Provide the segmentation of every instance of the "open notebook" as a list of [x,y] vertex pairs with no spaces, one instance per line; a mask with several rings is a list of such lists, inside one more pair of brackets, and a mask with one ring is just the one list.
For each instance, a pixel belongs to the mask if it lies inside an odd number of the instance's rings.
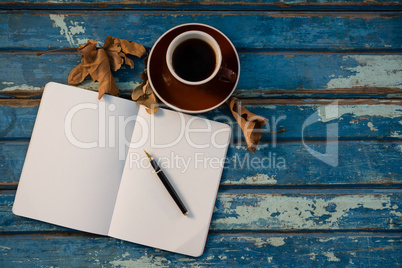
[[[155,115],[149,115],[144,108],[131,101],[107,95],[99,101],[95,92],[51,82],[46,85],[41,102],[19,184],[13,209],[14,214],[79,230],[113,237],[132,242],[192,256],[199,256],[203,253],[230,137],[231,129],[228,125],[168,110],[160,109]],[[153,170],[143,150],[149,151],[159,164],[189,211],[188,217],[183,215]]]

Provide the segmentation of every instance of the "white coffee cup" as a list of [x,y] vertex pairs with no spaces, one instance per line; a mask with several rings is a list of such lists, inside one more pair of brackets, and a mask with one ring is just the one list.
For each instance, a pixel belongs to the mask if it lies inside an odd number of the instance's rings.
[[[226,68],[222,67],[222,54],[219,45],[215,39],[210,35],[202,31],[192,30],[183,33],[175,37],[171,42],[168,47],[166,54],[166,60],[167,66],[170,72],[176,79],[182,83],[189,85],[196,86],[202,85],[207,83],[214,78],[218,76],[220,80],[229,82],[233,82],[236,78],[236,74],[232,71]],[[175,50],[180,44],[189,39],[198,39],[203,41],[207,43],[212,48],[215,53],[215,67],[212,73],[206,78],[200,81],[189,81],[182,78],[176,73],[173,67],[173,54]]]

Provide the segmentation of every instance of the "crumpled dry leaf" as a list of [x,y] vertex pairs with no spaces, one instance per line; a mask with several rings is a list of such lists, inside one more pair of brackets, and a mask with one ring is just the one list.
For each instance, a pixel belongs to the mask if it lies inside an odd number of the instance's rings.
[[90,40],[84,45],[80,45],[78,49],[77,50],[82,56],[82,62],[74,68],[73,69],[69,74],[68,79],[68,83],[73,85],[77,85],[81,83],[86,77],[89,73],[87,69],[88,68],[84,68],[83,63],[84,55],[93,57],[97,53],[96,48],[96,41]]
[[104,48],[105,52],[106,51],[110,64],[111,69],[114,71],[116,71],[121,68],[121,67],[124,62],[124,58],[122,58],[119,54],[121,50],[121,48],[117,47],[110,47],[108,48]]
[[109,59],[111,63],[112,70],[115,71],[119,69],[123,63],[123,62],[128,65],[132,68],[134,68],[134,62],[125,55],[128,54],[136,56],[140,58],[144,55],[146,51],[143,45],[139,44],[135,42],[131,42],[123,39],[114,38],[110,36],[107,36],[106,40],[103,47],[106,51],[108,55]]
[[[141,73],[140,78],[143,80],[141,84],[134,89],[132,95],[132,99],[138,103],[139,104],[147,106],[146,110],[148,114],[152,114],[156,112],[159,108],[158,101],[149,83],[147,75],[147,69],[145,66],[145,69],[143,73]],[[147,56],[144,60],[145,65],[146,67],[147,60]]]
[[108,36],[102,49],[95,46],[97,42],[93,40],[89,40],[87,44],[79,46],[78,51],[82,56],[82,62],[74,68],[69,74],[68,83],[73,85],[77,85],[83,81],[88,74],[89,74],[94,81],[98,81],[100,82],[98,90],[99,93],[98,98],[100,99],[106,93],[113,95],[119,95],[119,91],[115,81],[111,72],[111,70],[116,71],[125,63],[132,68],[134,67],[134,62],[125,55],[130,54],[139,57],[145,54],[145,48],[141,45],[137,43],[115,38]]
[[89,74],[87,69],[83,67],[83,63],[82,62],[74,68],[73,69],[69,74],[68,81],[69,84],[76,85],[80,84],[88,75]]
[[136,56],[140,58],[141,57],[146,53],[144,46],[135,42],[131,42],[123,39],[120,39],[111,37],[109,38],[113,38],[114,44],[121,47],[121,51],[126,54],[128,54]]
[[262,133],[261,129],[269,120],[263,117],[254,114],[249,111],[241,106],[237,98],[231,97],[227,102],[234,117],[240,126],[242,130],[245,137],[248,149],[254,153],[260,140],[263,133]]

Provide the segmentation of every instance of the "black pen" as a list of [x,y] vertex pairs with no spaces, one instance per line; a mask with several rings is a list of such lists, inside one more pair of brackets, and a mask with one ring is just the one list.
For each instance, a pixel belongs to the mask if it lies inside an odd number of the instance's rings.
[[151,156],[144,150],[145,153],[149,159],[151,164],[159,178],[173,199],[184,215],[188,215],[188,211],[181,200],[171,184],[165,175],[152,156]]

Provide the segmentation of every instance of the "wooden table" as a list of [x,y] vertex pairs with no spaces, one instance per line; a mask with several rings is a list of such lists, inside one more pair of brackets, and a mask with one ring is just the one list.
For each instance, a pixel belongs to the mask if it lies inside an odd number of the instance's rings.
[[[402,103],[402,4],[396,0],[371,1],[355,0],[280,1],[276,0],[217,1],[148,1],[59,0],[48,2],[41,0],[19,0],[11,2],[0,0],[0,267],[98,266],[115,267],[137,266],[141,267],[166,266],[194,267],[203,266],[287,266],[392,267],[401,265]],[[60,52],[35,57],[37,51],[77,46],[91,39],[103,42],[107,35],[139,42],[149,49],[161,34],[173,26],[190,22],[206,23],[218,28],[230,38],[240,53],[242,73],[235,95],[253,112],[277,122],[277,128],[287,128],[284,133],[263,136],[260,149],[253,155],[247,151],[241,135],[236,132],[228,154],[229,166],[225,168],[204,254],[198,258],[192,258],[109,238],[80,232],[15,216],[11,212],[16,189],[38,108],[43,87],[49,81],[67,83],[67,74],[81,59],[76,53]],[[139,75],[144,66],[141,60],[135,60],[135,70],[125,68],[115,74],[118,85],[126,98],[140,80]],[[231,116],[226,106],[204,115],[212,120],[221,114]],[[265,166],[246,165],[250,159],[266,159]],[[328,128],[333,135],[337,127],[339,140],[326,141]],[[97,85],[89,81],[82,84],[83,88],[96,90]],[[330,149],[330,157],[319,159],[317,152],[323,153]]]

